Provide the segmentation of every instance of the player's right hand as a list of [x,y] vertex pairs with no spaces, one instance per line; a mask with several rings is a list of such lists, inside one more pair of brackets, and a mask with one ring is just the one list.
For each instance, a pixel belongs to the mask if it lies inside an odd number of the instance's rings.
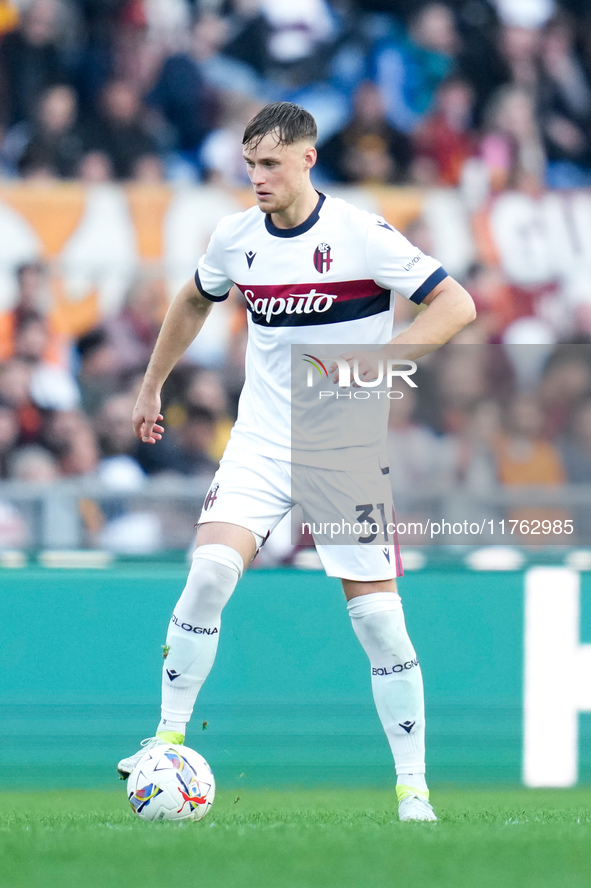
[[160,399],[158,395],[146,396],[141,391],[133,411],[132,420],[135,435],[145,443],[154,444],[161,439],[164,432],[164,427],[158,423],[163,420],[163,416],[160,412]]

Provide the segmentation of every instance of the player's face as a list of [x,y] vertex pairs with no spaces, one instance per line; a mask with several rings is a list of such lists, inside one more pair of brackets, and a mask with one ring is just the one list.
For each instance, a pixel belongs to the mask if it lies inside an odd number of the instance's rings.
[[316,161],[316,150],[307,142],[302,141],[289,145],[279,145],[274,134],[270,133],[263,137],[256,147],[252,148],[247,145],[243,148],[249,176],[253,186],[259,207],[264,212],[270,214],[283,212],[292,206],[303,192],[309,180],[308,172]]

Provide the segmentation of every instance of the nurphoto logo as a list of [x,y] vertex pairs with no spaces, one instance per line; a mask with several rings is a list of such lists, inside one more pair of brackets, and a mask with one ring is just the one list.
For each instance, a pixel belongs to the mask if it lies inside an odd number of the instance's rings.
[[[360,377],[358,358],[354,358],[351,363],[341,357],[331,357],[330,361],[335,365],[338,372],[338,388],[343,389],[348,389],[352,387],[363,389],[374,389],[385,384],[387,390],[386,395],[389,399],[399,399],[403,397],[403,392],[391,391],[395,381],[403,380],[410,387],[417,388],[417,384],[410,377],[418,370],[415,362],[410,360],[378,359],[376,378],[365,380]],[[327,362],[311,354],[304,354],[303,359],[308,365],[307,372],[307,388],[313,388],[318,379],[314,371],[318,373],[322,380],[329,379],[329,372],[326,366]],[[319,397],[338,397],[343,395],[337,391],[319,391]],[[370,397],[371,392],[356,392],[354,397]],[[373,394],[381,395],[381,391]],[[347,397],[352,396],[347,392]]]

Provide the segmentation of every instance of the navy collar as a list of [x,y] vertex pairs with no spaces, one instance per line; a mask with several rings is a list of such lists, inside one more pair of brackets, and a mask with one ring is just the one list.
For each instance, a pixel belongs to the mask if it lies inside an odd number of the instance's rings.
[[266,230],[272,235],[277,237],[286,238],[295,237],[304,233],[311,229],[315,224],[318,221],[320,210],[325,200],[325,195],[317,191],[319,198],[315,208],[308,218],[304,222],[297,226],[292,228],[279,228],[273,224],[270,213],[265,215],[265,222]]

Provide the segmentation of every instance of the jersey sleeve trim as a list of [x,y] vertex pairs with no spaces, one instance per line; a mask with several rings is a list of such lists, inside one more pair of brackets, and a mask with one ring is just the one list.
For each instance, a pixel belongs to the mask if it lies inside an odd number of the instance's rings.
[[428,294],[432,291],[434,287],[447,277],[449,275],[441,265],[440,267],[433,272],[410,297],[410,300],[417,304],[420,304]]
[[198,270],[196,270],[194,277],[195,283],[198,289],[202,296],[213,302],[220,302],[225,300],[228,298],[230,291],[220,296],[216,296],[209,293],[202,286]]

